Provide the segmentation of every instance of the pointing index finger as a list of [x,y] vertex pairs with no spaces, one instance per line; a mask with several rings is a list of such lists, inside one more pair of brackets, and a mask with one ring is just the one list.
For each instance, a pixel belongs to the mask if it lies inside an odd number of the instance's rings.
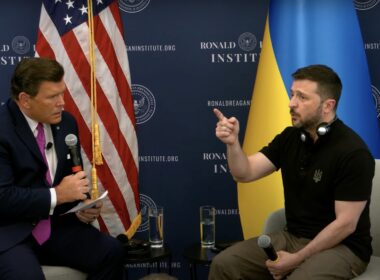
[[214,107],[213,111],[216,116],[219,120],[220,121],[222,121],[225,117],[221,111],[215,108]]

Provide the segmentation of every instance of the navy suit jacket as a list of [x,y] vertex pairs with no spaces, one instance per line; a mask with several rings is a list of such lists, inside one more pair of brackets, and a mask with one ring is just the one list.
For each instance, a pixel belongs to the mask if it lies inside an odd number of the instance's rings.
[[[45,181],[46,166],[43,160],[34,136],[25,118],[14,101],[9,100],[0,107],[0,253],[19,243],[29,236],[36,223],[41,219],[46,219],[49,214],[51,201],[49,187]],[[54,142],[54,147],[58,158],[56,173],[53,182],[53,186],[59,184],[64,177],[71,174],[71,160],[67,157],[69,151],[64,141],[65,136],[71,133],[78,136],[78,130],[76,122],[72,115],[63,111],[61,123],[51,126]],[[59,219],[59,215],[74,206],[77,202],[60,205],[56,207],[52,219]],[[75,215],[71,215],[73,219],[76,219]]]

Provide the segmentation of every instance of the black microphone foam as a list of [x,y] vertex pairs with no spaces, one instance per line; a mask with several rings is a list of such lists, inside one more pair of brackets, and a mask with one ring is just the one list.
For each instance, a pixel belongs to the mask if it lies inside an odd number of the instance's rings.
[[264,250],[270,260],[275,261],[279,260],[278,259],[278,256],[274,248],[271,243],[271,238],[267,235],[261,235],[258,239],[258,246]]
[[70,156],[72,160],[72,172],[75,173],[76,173],[83,170],[82,165],[80,154],[80,152],[77,146],[78,140],[75,134],[68,134],[65,138],[65,142],[70,152]]

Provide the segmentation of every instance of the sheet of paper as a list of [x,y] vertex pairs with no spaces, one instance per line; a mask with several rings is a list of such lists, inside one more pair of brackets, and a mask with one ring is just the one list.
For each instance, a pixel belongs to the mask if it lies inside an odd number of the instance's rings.
[[105,191],[103,194],[96,199],[94,200],[83,202],[81,202],[77,205],[66,212],[61,215],[64,215],[70,213],[76,212],[79,211],[93,207],[97,202],[101,201],[108,195],[108,191]]

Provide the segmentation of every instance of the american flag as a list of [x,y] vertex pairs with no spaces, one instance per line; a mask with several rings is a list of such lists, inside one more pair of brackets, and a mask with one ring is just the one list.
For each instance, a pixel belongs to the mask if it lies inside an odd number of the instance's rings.
[[[123,233],[131,237],[139,225],[141,220],[138,187],[138,147],[136,133],[136,127],[131,90],[129,65],[117,0],[93,0],[92,4],[94,33],[94,47],[96,66],[96,81],[98,121],[100,129],[100,141],[103,159],[103,165],[97,165],[98,187],[100,194],[107,190],[109,194],[103,205],[102,213],[97,225],[101,231],[110,233],[113,237]],[[62,64],[65,70],[64,78],[67,88],[65,96],[65,109],[73,114],[78,121],[81,141],[84,166],[86,171],[91,170],[92,165],[91,98],[91,69],[88,16],[89,11],[87,0],[43,0],[36,46],[36,56],[54,58]]]

